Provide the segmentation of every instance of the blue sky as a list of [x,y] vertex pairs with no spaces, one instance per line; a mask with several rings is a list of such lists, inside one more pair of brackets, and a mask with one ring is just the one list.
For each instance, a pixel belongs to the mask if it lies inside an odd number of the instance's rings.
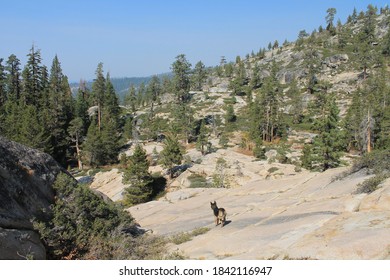
[[365,10],[369,3],[383,8],[389,1],[341,0],[318,1],[292,0],[257,1],[253,0],[166,0],[162,1],[142,0],[135,1],[115,0],[68,0],[64,1],[24,0],[0,1],[0,58],[7,59],[10,54],[15,54],[24,65],[27,54],[33,43],[41,50],[44,64],[50,67],[53,58],[57,53],[64,72],[72,82],[81,79],[93,79],[98,62],[103,62],[105,72],[109,71],[112,77],[146,76],[170,71],[170,67],[177,55],[184,53],[189,61],[194,65],[200,60],[209,67],[219,63],[220,57],[225,56],[230,62],[238,55],[244,56],[253,50],[257,52],[261,47],[267,47],[268,43],[277,40],[281,43],[286,39],[290,41],[295,40],[300,30],[312,31],[321,25],[325,26],[326,9],[333,6],[337,10],[336,21],[339,17],[343,24],[355,6],[358,11]]

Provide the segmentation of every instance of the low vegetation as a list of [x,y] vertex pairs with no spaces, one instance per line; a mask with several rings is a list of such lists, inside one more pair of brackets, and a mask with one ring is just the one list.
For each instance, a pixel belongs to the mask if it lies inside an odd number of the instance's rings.
[[364,181],[357,186],[358,187],[356,191],[358,193],[371,193],[379,188],[381,184],[388,178],[390,178],[390,150],[378,150],[364,155],[356,159],[349,170],[345,172],[335,179],[338,180],[343,179],[348,176],[355,173],[359,172],[363,172],[369,175],[372,175],[372,177]]
[[185,232],[179,233],[170,237],[169,240],[171,242],[177,245],[190,241],[194,237],[207,233],[210,229],[205,227],[200,227],[202,228],[197,228],[190,232]]
[[66,174],[60,174],[55,183],[56,199],[52,209],[52,213],[50,221],[34,221],[35,229],[39,232],[46,247],[49,259],[164,259],[166,241],[160,237],[152,236],[146,234],[136,226],[131,216],[117,205],[111,202],[105,201],[85,186],[79,184]]

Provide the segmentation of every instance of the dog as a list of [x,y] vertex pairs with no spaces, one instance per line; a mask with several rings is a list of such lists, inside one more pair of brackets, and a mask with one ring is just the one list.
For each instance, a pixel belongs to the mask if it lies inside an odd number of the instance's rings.
[[223,227],[225,225],[227,213],[225,209],[223,208],[218,208],[216,201],[212,202],[210,202],[211,206],[211,208],[215,217],[215,224],[216,226],[220,224],[221,222],[221,227]]

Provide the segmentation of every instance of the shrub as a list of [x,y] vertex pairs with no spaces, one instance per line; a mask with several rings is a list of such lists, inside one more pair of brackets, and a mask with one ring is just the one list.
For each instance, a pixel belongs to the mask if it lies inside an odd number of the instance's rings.
[[364,181],[358,185],[357,193],[371,193],[378,189],[380,185],[385,179],[389,177],[390,176],[383,174],[379,174],[381,175],[376,175]]
[[58,175],[53,187],[56,193],[55,203],[52,207],[51,219],[47,221],[34,221],[34,227],[40,234],[47,251],[47,255],[49,259],[131,259],[162,258],[164,251],[165,242],[160,239],[141,235],[137,238],[138,232],[134,224],[132,217],[117,205],[112,202],[105,201],[85,186],[79,184],[71,177],[65,174]]
[[187,242],[192,240],[193,237],[207,233],[210,229],[205,227],[200,227],[202,228],[197,228],[190,232],[182,232],[177,234],[170,237],[169,241],[177,245]]
[[190,182],[190,188],[205,188],[209,187],[209,185],[206,179],[206,178],[201,175],[194,173],[189,176],[188,179]]
[[379,188],[380,184],[386,179],[390,177],[390,150],[377,150],[367,154],[366,154],[354,162],[350,170],[342,175],[345,177],[353,173],[357,172],[361,170],[365,170],[369,174],[373,174],[376,175],[372,177],[359,184],[357,191],[357,193],[370,193],[374,191]]

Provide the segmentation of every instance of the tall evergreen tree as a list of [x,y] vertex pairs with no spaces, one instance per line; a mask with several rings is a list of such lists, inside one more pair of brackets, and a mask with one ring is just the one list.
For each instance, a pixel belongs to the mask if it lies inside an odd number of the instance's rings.
[[101,125],[102,112],[102,108],[104,101],[104,96],[106,88],[106,82],[103,73],[103,63],[99,63],[95,72],[96,76],[92,85],[92,91],[93,105],[97,106],[97,120],[98,130],[100,131],[102,124]]
[[229,85],[230,89],[232,90],[234,95],[245,95],[247,92],[247,88],[245,87],[248,83],[247,71],[246,70],[245,65],[243,61],[239,60],[239,62],[236,69],[235,78],[231,80],[230,84]]
[[25,105],[32,105],[38,107],[41,101],[43,89],[45,81],[43,81],[43,69],[41,63],[42,59],[41,58],[41,54],[39,49],[37,50],[33,44],[28,55],[28,59],[26,64],[22,73],[23,80],[22,87],[22,100]]
[[79,118],[82,120],[83,126],[83,136],[85,136],[86,132],[88,129],[90,123],[89,114],[88,116],[89,101],[88,103],[90,93],[87,87],[86,86],[86,82],[82,80],[81,80],[79,84],[78,93],[77,91],[74,107],[74,116],[75,118]]
[[129,158],[129,163],[124,173],[123,179],[123,183],[130,185],[125,190],[125,204],[132,205],[147,202],[150,198],[154,189],[152,185],[153,179],[148,170],[149,168],[149,163],[146,152],[139,143],[137,144],[132,155]]
[[313,127],[320,133],[314,138],[313,144],[305,144],[308,145],[304,150],[304,155],[302,159],[304,167],[310,167],[308,168],[318,169],[322,171],[339,166],[340,162],[341,152],[343,148],[343,136],[340,129],[339,116],[339,110],[335,102],[335,98],[332,96],[327,98],[325,108],[323,115],[319,117]]
[[50,132],[51,138],[51,145],[53,148],[52,156],[59,162],[65,165],[67,160],[66,158],[67,150],[69,146],[67,130],[70,122],[73,115],[72,100],[68,82],[62,71],[61,65],[57,56],[55,56],[50,70],[49,83],[49,91],[48,95],[49,99],[49,106],[48,114],[45,118],[46,129]]
[[182,149],[181,146],[176,137],[171,136],[167,136],[167,137],[164,142],[164,147],[160,154],[160,159],[161,163],[164,167],[168,169],[169,174],[170,178],[172,178],[174,174],[173,166],[181,164],[183,157]]
[[17,137],[16,141],[28,146],[38,149],[45,152],[50,152],[49,148],[50,146],[49,142],[50,138],[49,134],[40,123],[39,114],[38,108],[32,105],[28,105],[26,106],[21,106],[20,111],[20,115],[18,121],[20,130]]
[[207,73],[205,67],[205,66],[202,61],[200,61],[196,63],[193,73],[192,78],[193,89],[197,91],[201,91],[202,89],[203,84],[206,82],[207,77]]
[[182,103],[180,104],[176,104],[173,106],[174,108],[173,114],[174,120],[172,124],[171,131],[178,135],[180,134],[186,143],[188,144],[191,140],[195,134],[195,125],[196,127],[194,116],[194,112],[190,105],[186,103]]
[[327,8],[327,12],[326,21],[327,25],[326,29],[333,35],[334,35],[336,29],[335,28],[333,23],[336,12],[336,8],[329,8],[328,10]]
[[224,118],[225,116],[225,125],[228,125],[236,121],[236,115],[234,111],[234,108],[232,104],[227,104],[225,110],[226,112]]
[[186,58],[184,54],[181,54],[176,57],[176,61],[172,64],[171,68],[173,72],[173,89],[178,103],[186,102],[189,100],[190,82],[191,65]]
[[6,63],[7,79],[7,93],[8,99],[17,100],[20,98],[21,87],[21,83],[20,76],[21,78],[20,67],[20,62],[18,58],[14,55],[10,55]]
[[136,102],[138,106],[143,106],[145,105],[144,102],[146,91],[146,87],[144,82],[142,82],[139,87],[137,93],[136,98],[137,96],[137,102]]
[[252,89],[256,89],[260,87],[262,85],[262,81],[260,75],[260,68],[258,64],[256,63],[253,69],[252,78],[251,76],[250,84]]
[[117,124],[115,125],[118,125],[120,113],[120,110],[118,98],[115,91],[114,87],[111,81],[109,73],[107,73],[106,80],[106,85],[103,102],[103,110],[104,114],[108,114],[110,119],[115,121]]
[[346,116],[344,120],[344,127],[346,131],[346,142],[348,150],[354,150],[363,151],[363,144],[361,140],[361,129],[360,125],[363,119],[364,103],[362,90],[359,88],[354,93],[353,91],[352,101],[347,111]]
[[303,117],[303,105],[302,96],[300,92],[296,81],[294,80],[290,85],[290,87],[288,91],[288,95],[290,99],[289,105],[291,105],[290,115],[294,124],[300,123]]
[[147,100],[148,98],[149,102],[148,102],[150,105],[150,112],[151,112],[149,117],[151,120],[154,116],[154,107],[159,101],[160,96],[162,92],[160,81],[158,77],[159,76],[154,75],[150,81],[146,89]]
[[276,76],[277,72],[277,66],[274,61],[271,67],[271,75],[264,80],[264,83],[259,94],[255,101],[259,103],[253,107],[258,115],[253,115],[251,116],[258,119],[252,121],[261,126],[256,128],[261,130],[260,132],[262,141],[272,142],[276,137],[284,136],[284,131],[283,131],[286,127],[281,110],[282,106],[282,91],[281,86]]
[[100,153],[102,154],[102,164],[110,164],[114,163],[118,161],[119,149],[119,142],[118,125],[116,120],[109,117],[108,115],[103,115],[103,125],[101,131],[100,130],[101,149]]
[[83,168],[83,166],[81,152],[81,148],[82,138],[85,132],[84,131],[84,123],[82,118],[78,117],[77,117],[71,121],[69,126],[68,128],[68,132],[71,138],[71,141],[75,144],[77,163],[78,161],[78,167],[81,171]]
[[96,119],[92,119],[94,120],[90,123],[86,137],[86,139],[83,144],[82,147],[86,160],[90,166],[99,166],[104,164],[104,152],[103,145],[101,137],[101,132],[99,131]]
[[124,105],[130,108],[131,112],[135,112],[136,110],[136,90],[135,86],[132,84],[131,84],[127,93],[125,94],[124,99]]
[[208,151],[207,150],[209,141],[208,140],[208,133],[209,133],[204,120],[202,120],[200,126],[199,134],[197,140],[197,146],[198,150],[200,150],[202,154],[203,155],[207,154]]

